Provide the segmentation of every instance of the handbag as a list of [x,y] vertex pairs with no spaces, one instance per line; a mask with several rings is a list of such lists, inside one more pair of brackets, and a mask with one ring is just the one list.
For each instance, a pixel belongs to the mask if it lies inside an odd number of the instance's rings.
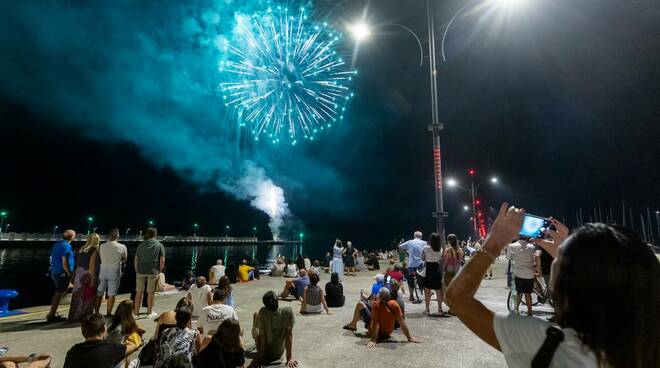
[[554,326],[549,326],[546,331],[546,337],[542,345],[537,352],[533,359],[531,363],[531,368],[547,368],[549,367],[555,352],[560,344],[564,339],[563,331],[559,328]]
[[426,277],[426,266],[425,264],[423,265],[417,269],[416,274],[421,277]]

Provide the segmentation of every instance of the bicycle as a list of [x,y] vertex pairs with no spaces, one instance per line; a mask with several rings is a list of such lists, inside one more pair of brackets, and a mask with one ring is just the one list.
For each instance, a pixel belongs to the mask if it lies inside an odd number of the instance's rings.
[[[535,285],[532,291],[532,295],[536,295],[536,302],[532,301],[532,306],[536,306],[540,304],[548,304],[552,307],[554,306],[550,291],[547,286],[544,279],[540,275],[535,275],[534,279],[535,281]],[[512,282],[512,286],[508,294],[507,303],[507,308],[511,313],[515,308],[515,284]],[[526,304],[524,297],[520,302]]]

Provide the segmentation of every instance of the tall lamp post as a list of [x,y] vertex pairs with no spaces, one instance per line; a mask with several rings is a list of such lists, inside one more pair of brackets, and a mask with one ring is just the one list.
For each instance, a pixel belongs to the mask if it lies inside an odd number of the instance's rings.
[[53,228],[53,239],[55,239],[56,238],[56,234],[57,230],[59,227],[58,225],[54,225]]
[[477,206],[481,204],[478,198],[478,190],[483,184],[487,183],[498,184],[499,180],[496,176],[492,176],[487,180],[482,181],[475,185],[475,177],[477,173],[475,169],[469,169],[468,174],[470,178],[470,187],[468,188],[461,186],[457,180],[453,178],[449,178],[447,181],[447,185],[450,187],[454,187],[460,189],[464,191],[470,195],[472,215],[472,224],[473,228],[474,236],[478,237],[479,234],[477,220]]
[[226,238],[229,238],[230,229],[230,225],[227,225],[225,226],[226,230]]
[[9,212],[3,210],[1,211],[0,212],[0,234],[2,233],[3,225],[4,222],[6,217],[9,215]]
[[151,227],[155,226],[155,220],[148,220],[147,223],[148,226]]
[[89,235],[90,234],[92,225],[94,221],[94,217],[93,216],[89,216],[87,219],[88,223],[87,235]]
[[197,230],[199,229],[199,225],[198,223],[194,223],[193,226],[193,237],[197,238]]
[[256,240],[257,236],[257,227],[255,226],[254,225],[252,229],[253,231],[253,236]]

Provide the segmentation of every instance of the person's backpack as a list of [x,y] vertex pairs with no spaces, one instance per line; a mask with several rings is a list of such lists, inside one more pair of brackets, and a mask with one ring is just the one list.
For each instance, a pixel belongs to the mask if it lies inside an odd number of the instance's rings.
[[531,363],[531,368],[547,368],[549,367],[555,352],[560,344],[564,339],[564,335],[561,329],[554,326],[549,326],[546,331],[546,337],[542,345],[534,357]]

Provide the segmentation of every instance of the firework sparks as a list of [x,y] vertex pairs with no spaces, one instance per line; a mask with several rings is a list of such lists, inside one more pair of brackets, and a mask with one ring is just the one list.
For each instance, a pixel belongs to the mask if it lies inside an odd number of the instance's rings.
[[266,13],[249,17],[237,16],[236,35],[233,42],[226,41],[224,45],[226,58],[220,62],[220,70],[225,80],[219,87],[226,106],[232,108],[237,124],[248,129],[256,141],[265,138],[274,143],[284,140],[294,145],[303,140],[314,140],[317,134],[332,127],[333,123],[342,120],[348,103],[353,95],[349,86],[356,72],[350,69],[336,50],[342,35],[324,23],[317,24],[309,19],[303,7],[296,16],[291,15],[288,9],[279,7],[275,10],[269,9]]

